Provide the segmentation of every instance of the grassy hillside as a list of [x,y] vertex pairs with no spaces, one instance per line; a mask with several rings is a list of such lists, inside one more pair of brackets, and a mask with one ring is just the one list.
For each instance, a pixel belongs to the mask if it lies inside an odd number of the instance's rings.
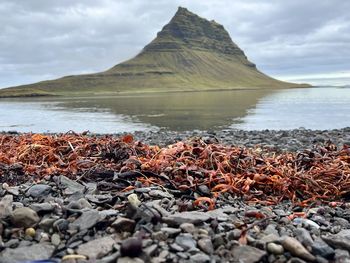
[[279,81],[265,75],[256,69],[255,65],[249,61],[242,50],[233,42],[225,29],[214,21],[205,20],[183,8],[179,8],[172,20],[160,31],[155,39],[143,49],[141,53],[131,60],[119,64],[104,72],[99,73],[64,77],[56,80],[47,81],[0,90],[0,97],[33,96],[64,95],[91,95],[137,93],[183,91],[216,90],[250,88],[282,88],[297,87],[301,85]]

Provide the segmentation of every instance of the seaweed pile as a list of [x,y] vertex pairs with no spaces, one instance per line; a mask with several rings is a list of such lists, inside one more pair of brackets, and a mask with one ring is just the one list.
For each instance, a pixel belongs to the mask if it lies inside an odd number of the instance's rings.
[[137,141],[130,135],[119,138],[108,135],[104,136],[92,136],[72,133],[51,135],[32,134],[10,135],[6,134],[0,135],[0,182],[15,185],[29,180],[38,181],[47,176],[56,175],[64,175],[78,181],[85,182],[93,181],[98,183],[98,189],[114,192],[127,191],[137,188],[157,185],[180,196],[190,196],[194,201],[194,206],[214,209],[217,196],[229,194],[242,197],[245,201],[270,205],[276,204],[284,200],[290,200],[301,207],[319,203],[340,202],[349,198],[350,192],[350,149],[345,145],[341,150],[331,143],[296,153],[287,152],[278,154],[257,148],[247,148],[228,146],[198,138],[193,138],[185,142],[181,141],[163,148],[150,145]]

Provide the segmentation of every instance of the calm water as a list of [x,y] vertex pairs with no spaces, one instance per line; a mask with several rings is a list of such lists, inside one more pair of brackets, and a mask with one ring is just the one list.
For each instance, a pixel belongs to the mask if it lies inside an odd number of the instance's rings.
[[65,132],[72,130],[79,132],[88,130],[92,132],[102,133],[129,132],[141,130],[155,130],[162,128],[173,130],[208,130],[236,128],[247,129],[287,129],[303,127],[314,129],[323,129],[340,128],[350,126],[350,88],[323,88],[314,88],[273,91],[234,91],[174,93],[128,97],[73,98],[1,99],[0,104],[0,129],[5,131],[14,130],[25,132]]

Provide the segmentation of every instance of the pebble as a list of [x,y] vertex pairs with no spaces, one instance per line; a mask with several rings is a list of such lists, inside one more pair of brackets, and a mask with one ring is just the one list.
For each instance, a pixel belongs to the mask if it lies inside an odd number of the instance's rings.
[[135,227],[135,221],[131,219],[122,217],[118,217],[111,225],[113,227],[118,231],[122,232],[123,231],[129,232],[133,232],[133,231]]
[[266,245],[266,250],[271,253],[275,255],[280,255],[284,253],[284,249],[281,245],[271,242]]
[[207,221],[211,218],[209,214],[205,213],[206,212],[190,211],[192,212],[187,212],[175,213],[166,217],[162,218],[164,219],[162,220],[170,225],[180,226],[182,223],[191,223],[195,225],[197,225]]
[[122,256],[132,257],[136,257],[139,256],[142,252],[142,243],[140,239],[133,237],[132,237],[122,241],[121,245],[120,250]]
[[99,259],[111,252],[116,242],[111,236],[105,236],[107,237],[98,238],[83,244],[78,247],[77,252],[78,254],[86,256],[90,259]]
[[33,228],[27,228],[25,231],[25,235],[32,237],[34,237],[36,233],[35,229]]
[[14,210],[11,216],[11,220],[14,225],[18,227],[28,228],[33,226],[39,222],[41,220],[40,219],[36,212],[33,210],[27,207],[21,207],[23,208],[18,208]]
[[38,184],[31,186],[27,191],[27,195],[33,197],[33,198],[44,197],[50,193],[52,189],[52,187],[48,185],[44,184]]
[[95,210],[88,210],[90,211],[83,212],[81,216],[72,223],[70,224],[70,228],[82,230],[88,229],[92,227],[101,220],[99,212]]
[[196,230],[196,226],[195,228],[194,224],[190,223],[183,223],[180,225],[180,229],[184,231],[185,232],[193,234]]
[[264,257],[268,254],[264,251],[250,246],[244,245],[240,246],[236,246],[232,249],[233,259],[234,262],[247,263],[253,263],[262,261],[263,257]]
[[59,235],[60,234],[54,233],[51,237],[51,242],[55,247],[56,245],[56,247],[60,245],[61,241],[61,239]]
[[212,242],[210,238],[203,238],[199,240],[198,241],[197,243],[199,248],[204,252],[210,255],[214,253],[214,250]]
[[315,260],[315,256],[314,256],[308,252],[304,246],[296,239],[292,237],[285,237],[282,241],[282,243],[283,247],[293,255],[294,255],[302,259],[310,261],[314,261]]
[[333,248],[332,248],[325,242],[322,239],[318,238],[313,242],[312,246],[311,244],[312,252],[315,255],[317,255],[327,259],[333,259],[335,254],[335,252]]
[[184,249],[187,250],[196,248],[196,242],[193,238],[191,234],[185,233],[178,235],[175,239],[176,244],[180,246]]
[[5,218],[11,215],[12,214],[12,210],[13,196],[11,195],[5,195],[0,201],[0,219]]

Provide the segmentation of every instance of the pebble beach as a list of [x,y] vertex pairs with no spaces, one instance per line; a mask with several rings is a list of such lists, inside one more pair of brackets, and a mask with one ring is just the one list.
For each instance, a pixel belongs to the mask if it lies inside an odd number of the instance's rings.
[[[248,263],[259,262],[350,262],[350,204],[349,195],[335,196],[334,200],[316,200],[305,205],[285,198],[278,203],[256,202],[245,198],[245,194],[235,194],[228,191],[213,195],[214,189],[202,184],[189,192],[180,187],[175,189],[151,179],[132,180],[127,177],[118,177],[125,167],[109,166],[113,172],[108,180],[106,173],[101,173],[97,181],[86,180],[87,175],[78,171],[74,177],[69,172],[49,172],[41,168],[50,162],[43,158],[38,165],[42,176],[28,177],[28,165],[18,161],[22,156],[19,152],[15,164],[5,159],[6,151],[2,152],[0,163],[1,172],[0,199],[0,263],[25,262],[40,260],[47,262],[99,262],[103,263],[142,262],[240,262]],[[208,145],[215,144],[258,150],[272,154],[299,153],[319,147],[326,147],[331,144],[339,151],[350,144],[350,128],[333,130],[315,131],[304,129],[284,131],[252,131],[232,130],[209,132],[177,132],[163,131],[132,134],[132,139],[149,145],[167,146],[195,138]],[[40,141],[30,142],[25,158],[33,158],[35,150],[45,146],[43,142],[47,138],[40,137]],[[21,134],[13,133],[2,133],[2,147],[12,140],[22,147],[18,141]],[[349,167],[350,153],[343,152],[343,167]],[[111,189],[111,184],[117,182],[130,185],[121,189]],[[342,180],[347,184],[350,174],[344,168]],[[78,152],[78,146],[68,140],[67,147]],[[123,133],[113,137],[123,137],[127,144],[131,139]],[[257,190],[251,189],[249,193],[259,197]],[[104,136],[87,134],[83,136]],[[215,205],[209,202],[215,198]],[[21,181],[20,175],[27,179]],[[262,197],[259,201],[267,201]]]

